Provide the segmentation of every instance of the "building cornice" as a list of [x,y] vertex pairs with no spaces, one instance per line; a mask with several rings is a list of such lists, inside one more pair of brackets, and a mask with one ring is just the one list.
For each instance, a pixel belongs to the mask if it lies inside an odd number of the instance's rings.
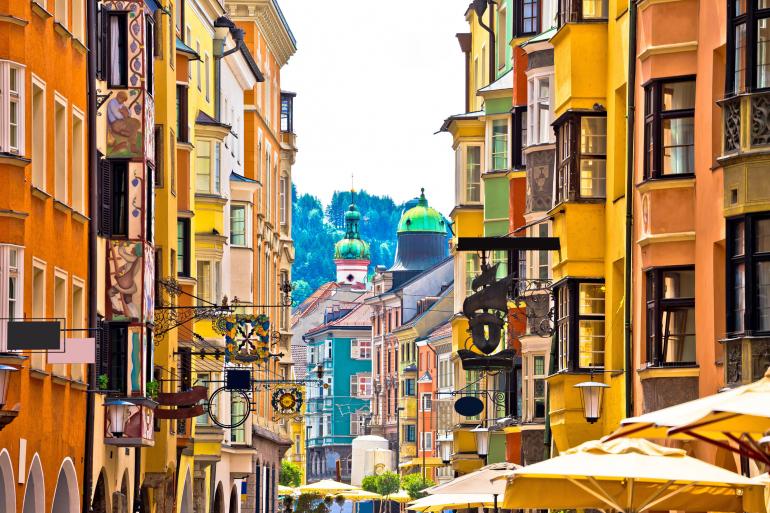
[[234,0],[226,2],[233,21],[255,22],[260,32],[266,39],[268,47],[281,67],[287,63],[289,59],[297,50],[295,41],[288,25],[273,0]]

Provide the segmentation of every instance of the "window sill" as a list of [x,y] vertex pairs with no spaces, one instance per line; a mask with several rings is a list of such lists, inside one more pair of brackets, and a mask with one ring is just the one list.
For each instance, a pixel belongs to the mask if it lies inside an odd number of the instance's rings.
[[45,380],[51,374],[43,370],[34,368],[31,368],[29,372],[30,372],[30,377],[40,380]]
[[60,200],[54,199],[53,201],[54,207],[57,211],[58,210],[63,213],[68,214],[72,212],[72,208]]
[[65,385],[71,381],[68,377],[61,375],[56,374],[52,374],[52,382],[59,385]]
[[16,154],[4,152],[0,154],[0,165],[7,165],[18,168],[22,169],[31,163],[31,159],[28,159]]
[[81,38],[75,37],[73,35],[73,42],[72,40],[73,45],[77,51],[86,56],[88,52],[88,48],[84,42],[79,39]]
[[43,5],[34,0],[32,0],[31,5],[33,13],[35,14],[44,20],[46,20],[54,16],[53,14],[46,9]]
[[699,367],[695,364],[683,364],[680,366],[648,366],[645,368],[637,369],[637,372],[641,381],[659,378],[686,378],[699,377]]
[[72,216],[74,220],[82,224],[86,224],[85,223],[90,221],[90,218],[88,217],[84,214],[76,210],[72,210]]
[[191,152],[194,148],[193,144],[190,142],[177,139],[177,149],[185,150],[186,151]]
[[70,384],[71,388],[81,391],[85,391],[89,388],[88,387],[87,383],[84,382],[77,379],[72,379]]
[[679,188],[695,188],[695,175],[691,174],[687,174],[685,175],[671,175],[664,177],[650,178],[636,184],[636,187],[642,194],[652,190],[670,189]]
[[19,26],[24,27],[29,24],[29,20],[28,20],[11,15],[5,14],[0,15],[0,22],[6,22],[15,25]]
[[73,39],[74,37],[72,33],[68,30],[68,28],[58,21],[54,21],[54,30],[60,35],[68,39]]
[[232,245],[231,243],[231,249],[253,251],[253,248],[248,246],[242,245]]
[[197,280],[196,279],[189,276],[182,275],[178,275],[177,277],[177,281],[182,285],[186,285],[193,286],[197,284]]
[[46,192],[41,189],[40,189],[33,185],[32,188],[32,195],[37,198],[43,201],[45,201],[51,198],[52,198],[52,196]]

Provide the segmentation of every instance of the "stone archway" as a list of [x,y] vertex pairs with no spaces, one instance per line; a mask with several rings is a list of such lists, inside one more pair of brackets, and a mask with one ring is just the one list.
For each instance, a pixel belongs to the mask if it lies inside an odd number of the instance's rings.
[[14,486],[14,482],[13,466],[8,452],[5,448],[0,451],[0,507],[3,511],[16,512],[16,498]]
[[97,480],[91,504],[93,513],[108,513],[109,509],[108,498],[109,497],[107,488],[104,469],[102,469]]
[[213,507],[210,513],[225,513],[225,509],[223,488],[221,482],[217,485],[214,497]]
[[45,488],[43,471],[37,452],[32,459],[26,483],[22,513],[43,513],[45,505]]
[[192,479],[189,470],[186,474],[183,489],[182,496],[182,500],[181,504],[180,513],[194,513],[193,508],[193,500]]
[[228,513],[239,513],[239,509],[238,505],[239,499],[237,487],[235,484],[231,490],[229,504]]
[[76,471],[71,458],[65,458],[60,468],[53,499],[51,513],[78,513],[80,508],[79,501],[79,490]]

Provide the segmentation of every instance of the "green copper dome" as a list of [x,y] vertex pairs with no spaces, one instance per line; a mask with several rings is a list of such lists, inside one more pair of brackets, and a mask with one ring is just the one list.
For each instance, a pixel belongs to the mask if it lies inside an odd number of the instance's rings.
[[334,259],[366,260],[370,260],[370,253],[369,244],[360,238],[359,227],[359,223],[361,216],[353,201],[349,207],[345,214],[346,233],[344,238],[339,241],[335,244],[334,255]]
[[446,233],[446,226],[442,215],[437,211],[429,206],[424,194],[424,189],[421,189],[421,193],[417,205],[405,212],[402,216],[399,222],[397,231],[399,234],[404,233],[415,232]]

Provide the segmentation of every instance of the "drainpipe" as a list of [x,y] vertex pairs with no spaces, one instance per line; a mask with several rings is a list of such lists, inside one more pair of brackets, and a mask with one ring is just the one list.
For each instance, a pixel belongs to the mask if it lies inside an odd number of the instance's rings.
[[[495,47],[494,20],[494,11],[492,6],[496,4],[495,0],[487,0],[486,3],[482,0],[475,0],[473,3],[473,7],[476,12],[478,20],[480,26],[488,32],[489,36],[489,83],[494,82],[495,72],[495,60],[496,56]],[[490,20],[489,25],[486,25],[483,20],[483,13],[488,8]]]
[[635,0],[630,0],[629,5],[629,41],[627,95],[627,155],[626,189],[625,254],[624,306],[625,331],[624,335],[625,355],[625,389],[626,417],[632,416],[634,411],[633,402],[634,397],[633,388],[633,347],[631,310],[632,286],[633,217],[634,169],[635,91],[636,71],[637,33],[637,6]]
[[141,508],[142,501],[141,494],[141,471],[142,453],[140,447],[136,447],[134,450],[134,505],[133,509],[134,513],[140,513],[142,509]]
[[[96,132],[96,30],[97,0],[87,0],[86,14],[88,34],[87,78],[88,158],[89,208],[90,218],[88,225],[88,276],[89,292],[88,305],[89,327],[94,335],[99,333],[95,331],[98,326],[97,317],[97,254],[98,198]],[[93,463],[95,397],[91,390],[96,389],[96,365],[89,363],[87,373],[86,414],[83,483],[82,512],[91,512],[91,502]]]

